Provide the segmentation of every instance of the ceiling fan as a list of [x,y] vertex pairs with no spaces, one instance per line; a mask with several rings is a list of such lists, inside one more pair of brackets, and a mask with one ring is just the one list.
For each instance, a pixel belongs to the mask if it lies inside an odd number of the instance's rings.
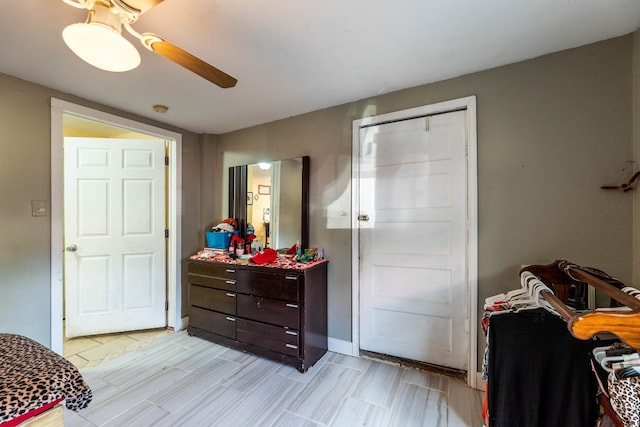
[[118,72],[127,71],[138,66],[140,62],[140,55],[133,45],[121,35],[122,26],[148,49],[166,58],[213,83],[223,88],[235,87],[237,79],[218,69],[153,33],[138,33],[131,26],[141,14],[160,4],[164,0],[62,0],[73,7],[89,10],[87,20],[83,23],[70,24],[63,31],[63,39],[73,52],[88,63],[104,70]]

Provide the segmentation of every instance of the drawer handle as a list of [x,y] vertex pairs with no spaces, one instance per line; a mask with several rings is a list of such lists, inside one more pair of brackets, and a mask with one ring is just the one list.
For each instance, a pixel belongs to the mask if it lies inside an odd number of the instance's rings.
[[286,344],[286,347],[293,349],[298,349],[298,346],[290,344]]
[[289,275],[285,276],[285,279],[288,280],[297,280],[298,278],[298,276],[292,276]]
[[230,297],[234,297],[237,295],[233,293],[226,293],[226,296]]
[[288,329],[285,333],[290,335],[297,336],[298,336],[298,333],[294,331],[289,331]]
[[236,319],[231,317],[226,317],[226,320],[234,322],[236,321]]
[[226,269],[226,272],[229,273],[235,273],[235,270],[233,269]]
[[235,283],[235,280],[228,280],[227,279],[226,284],[233,285],[235,285],[236,281]]
[[298,308],[298,304],[292,304],[288,303],[287,305],[286,303],[286,307],[293,308]]

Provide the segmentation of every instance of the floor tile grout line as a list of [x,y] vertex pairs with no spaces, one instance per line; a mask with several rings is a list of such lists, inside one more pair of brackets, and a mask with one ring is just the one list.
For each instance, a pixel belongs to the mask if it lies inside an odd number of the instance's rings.
[[[283,413],[288,413],[304,420],[307,421],[311,422],[321,427],[326,427],[331,426],[331,423],[327,424],[325,424],[316,420],[306,417],[300,414],[294,412],[284,408]],[[273,426],[273,423],[270,425]]]

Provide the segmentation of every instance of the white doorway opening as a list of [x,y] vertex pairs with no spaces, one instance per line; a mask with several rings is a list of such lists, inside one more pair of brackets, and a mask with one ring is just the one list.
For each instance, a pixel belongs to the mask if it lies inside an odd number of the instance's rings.
[[180,268],[181,246],[181,169],[182,135],[177,133],[57,99],[51,98],[51,105],[51,287],[51,349],[59,353],[63,352],[63,249],[63,171],[63,116],[69,115],[151,136],[166,141],[168,145],[169,169],[167,183],[167,221],[169,232],[167,246],[167,326],[176,330],[182,329],[184,325],[181,315],[181,273]]

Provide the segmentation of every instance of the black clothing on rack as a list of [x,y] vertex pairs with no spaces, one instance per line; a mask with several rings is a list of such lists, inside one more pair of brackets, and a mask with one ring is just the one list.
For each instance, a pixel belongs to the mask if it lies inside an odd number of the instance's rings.
[[543,309],[531,309],[513,313],[509,312],[492,315],[490,321],[488,373],[488,393],[489,427],[587,427],[594,426],[598,415],[597,388],[590,364],[590,352],[595,345],[592,341],[578,340],[570,334],[565,321]]

